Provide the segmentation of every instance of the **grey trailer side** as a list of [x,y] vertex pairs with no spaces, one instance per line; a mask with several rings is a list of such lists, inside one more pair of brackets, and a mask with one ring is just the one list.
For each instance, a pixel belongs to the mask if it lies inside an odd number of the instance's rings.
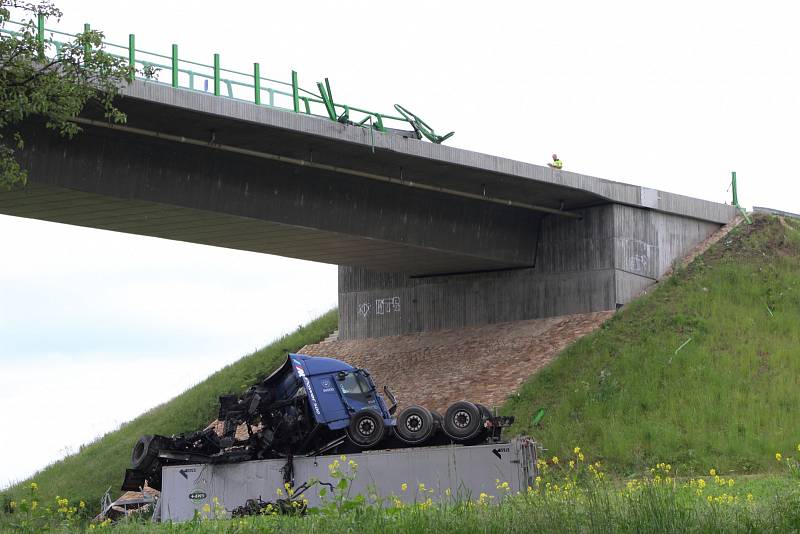
[[[405,503],[424,502],[429,498],[436,502],[446,499],[477,499],[482,492],[499,500],[506,492],[523,492],[533,485],[536,474],[536,444],[530,438],[514,438],[510,442],[468,446],[457,445],[368,451],[347,456],[344,463],[340,456],[295,457],[292,462],[294,486],[312,480],[334,484],[339,481],[331,476],[329,465],[338,460],[342,471],[350,473],[349,460],[357,463],[357,474],[350,488],[350,497],[360,494],[372,499],[399,499]],[[159,504],[159,516],[162,521],[185,521],[191,519],[207,505],[213,510],[216,497],[218,505],[226,509],[226,515],[250,499],[276,500],[279,489],[285,496],[284,469],[287,463],[283,458],[227,464],[202,464],[165,467],[162,474],[162,492]],[[311,508],[319,506],[325,502],[318,492],[325,485],[317,484],[303,494]],[[498,488],[498,482],[508,482],[508,489]]]

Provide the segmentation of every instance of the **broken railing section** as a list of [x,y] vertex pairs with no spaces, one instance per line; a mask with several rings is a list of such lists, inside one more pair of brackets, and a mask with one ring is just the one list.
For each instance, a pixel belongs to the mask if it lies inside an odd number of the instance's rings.
[[732,205],[739,210],[749,225],[753,223],[747,214],[745,209],[739,204],[738,198],[737,185],[737,181],[736,172],[732,171],[731,175],[732,175],[730,188],[732,191]]
[[[439,135],[421,118],[400,105],[395,105],[395,109],[399,115],[379,113],[334,101],[328,79],[316,84],[319,94],[306,90],[299,86],[297,72],[292,70],[290,83],[262,77],[260,63],[254,63],[252,74],[221,68],[220,54],[214,54],[212,66],[180,58],[178,44],[173,44],[169,55],[137,49],[135,35],[130,33],[127,46],[106,42],[101,45],[109,54],[128,60],[132,75],[131,80],[138,77],[154,83],[161,83],[174,87],[213,93],[215,95],[329,119],[342,123],[384,132],[391,131],[396,123],[411,125],[415,138],[425,138],[434,143],[442,143],[454,134]],[[28,27],[36,32],[42,55],[58,55],[66,41],[72,39],[75,35],[45,28],[45,16],[40,14],[35,21],[22,22],[6,21],[11,25],[17,26],[17,30],[0,28],[0,33],[14,35]],[[170,72],[169,81],[161,81],[160,72]],[[83,31],[89,31],[90,27],[87,23]]]

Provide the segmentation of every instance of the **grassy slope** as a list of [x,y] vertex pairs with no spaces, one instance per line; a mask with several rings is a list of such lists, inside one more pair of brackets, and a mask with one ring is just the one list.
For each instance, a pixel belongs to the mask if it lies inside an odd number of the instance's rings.
[[[287,352],[293,352],[307,344],[318,342],[337,327],[337,311],[332,311],[318,319],[279,339],[268,346],[220,370],[202,382],[169,401],[147,412],[113,432],[82,448],[80,452],[51,465],[32,477],[40,487],[40,497],[48,501],[56,495],[66,495],[75,500],[82,499],[89,503],[95,504],[110,485],[114,491],[119,488],[125,468],[129,466],[131,448],[140,435],[156,433],[168,435],[203,427],[216,416],[218,396],[226,392],[239,392],[268,374],[285,359]],[[5,492],[13,495],[27,486],[30,481],[24,481]],[[146,394],[147,385],[142,383],[142,393]]]
[[[546,455],[563,455],[576,444],[605,461],[621,474],[634,472],[664,460],[686,471],[705,472],[712,466],[723,471],[749,472],[776,469],[775,451],[794,451],[800,437],[800,251],[800,230],[785,227],[777,218],[758,217],[753,226],[743,225],[649,295],[627,306],[597,332],[580,340],[531,380],[504,407],[519,418],[516,430],[532,433],[549,449]],[[542,405],[548,410],[540,428],[529,428],[532,412]],[[676,354],[676,349],[690,337],[692,341]],[[789,224],[800,229],[800,222],[786,219]]]

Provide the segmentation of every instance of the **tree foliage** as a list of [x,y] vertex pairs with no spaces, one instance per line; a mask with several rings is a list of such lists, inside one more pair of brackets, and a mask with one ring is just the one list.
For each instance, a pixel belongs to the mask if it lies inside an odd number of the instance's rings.
[[[41,13],[51,22],[60,18],[62,14],[49,0],[34,3],[11,0],[0,0],[0,190],[26,184],[27,174],[15,158],[16,152],[24,147],[24,138],[18,127],[28,119],[35,116],[43,118],[47,127],[70,139],[82,130],[72,119],[82,112],[87,105],[98,105],[107,119],[118,123],[125,122],[126,116],[114,106],[114,98],[132,74],[126,60],[104,51],[102,43],[103,33],[95,30],[80,33],[70,41],[57,43],[51,36],[46,36],[43,45],[37,37],[37,15]],[[12,16],[21,19],[22,26],[10,23]]]

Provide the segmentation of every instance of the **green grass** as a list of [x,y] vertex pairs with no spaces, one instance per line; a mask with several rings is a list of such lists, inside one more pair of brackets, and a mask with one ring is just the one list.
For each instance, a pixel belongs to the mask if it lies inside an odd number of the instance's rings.
[[[800,224],[792,220],[788,229],[776,218],[758,217],[753,226],[741,225],[684,270],[677,273],[650,294],[625,307],[597,332],[578,341],[529,381],[506,403],[504,412],[517,416],[515,431],[533,434],[548,450],[546,455],[563,455],[576,444],[590,451],[619,475],[638,473],[657,462],[669,462],[684,474],[705,473],[713,466],[721,473],[767,472],[778,468],[774,453],[792,454],[800,440],[800,248]],[[531,428],[530,421],[538,407],[547,409],[540,427]],[[676,351],[689,338],[691,342]]]
[[[267,375],[285,359],[287,353],[295,351],[307,344],[318,342],[336,328],[338,319],[336,311],[332,311],[274,342],[268,346],[229,365],[173,399],[145,413],[118,429],[81,448],[79,452],[47,467],[29,479],[13,486],[4,492],[4,501],[26,493],[31,480],[35,480],[41,488],[39,498],[43,501],[50,501],[57,495],[68,496],[75,502],[81,499],[94,508],[109,485],[117,493],[125,470],[129,465],[132,446],[142,434],[173,434],[202,428],[216,417],[219,395],[228,392],[240,392]],[[142,381],[142,393],[146,394],[147,383]],[[41,434],[40,439],[46,439],[46,434]],[[156,374],[157,368],[150,371]]]
[[[236,519],[213,519],[215,513],[209,508],[193,521],[177,524],[169,523],[151,524],[145,518],[129,520],[98,529],[118,534],[147,533],[233,534],[263,532],[289,533],[388,532],[396,533],[549,532],[796,532],[800,527],[800,483],[797,476],[786,473],[757,479],[765,491],[757,493],[740,481],[732,488],[715,486],[708,476],[709,486],[700,491],[682,481],[657,483],[651,478],[635,489],[620,489],[618,484],[591,478],[571,477],[577,484],[568,490],[534,489],[489,501],[445,500],[443,504],[399,505],[391,499],[368,502],[349,500],[337,505],[335,500],[324,507],[310,510],[307,516],[261,516]],[[11,514],[0,515],[0,530],[27,534],[44,530],[67,533],[96,531],[86,514],[43,510],[41,505],[33,515],[24,505]],[[564,472],[553,473],[552,482],[564,479]]]

